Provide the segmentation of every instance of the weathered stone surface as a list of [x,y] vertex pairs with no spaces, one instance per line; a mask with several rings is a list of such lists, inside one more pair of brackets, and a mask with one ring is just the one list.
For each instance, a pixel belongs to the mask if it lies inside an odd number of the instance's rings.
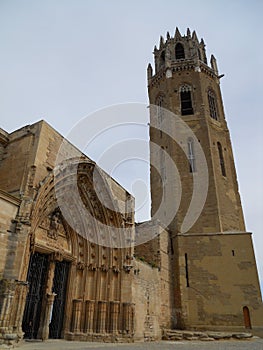
[[254,336],[250,333],[234,333],[233,336],[233,338],[240,339],[249,339],[253,337]]
[[162,340],[181,340],[183,339],[191,341],[196,340],[208,341],[219,340],[225,340],[234,339],[245,340],[250,339],[254,336],[250,333],[240,333],[218,332],[210,332],[212,331],[202,332],[189,331],[181,330],[183,331],[177,330],[165,330],[164,333]]
[[232,333],[220,332],[208,332],[207,334],[208,336],[213,338],[217,340],[224,339],[228,339],[232,338],[233,334]]
[[203,341],[214,341],[215,339],[211,337],[200,337],[200,340]]

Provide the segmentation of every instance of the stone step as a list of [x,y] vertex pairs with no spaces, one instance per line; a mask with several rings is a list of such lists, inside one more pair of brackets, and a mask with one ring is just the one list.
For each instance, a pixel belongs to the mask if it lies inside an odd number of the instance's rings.
[[204,331],[202,332],[198,331],[194,331],[170,329],[164,329],[163,332],[163,340],[172,340],[176,341],[183,340],[200,340],[204,341],[221,340],[232,339],[247,340],[252,338],[254,336],[250,333],[231,332],[226,332]]

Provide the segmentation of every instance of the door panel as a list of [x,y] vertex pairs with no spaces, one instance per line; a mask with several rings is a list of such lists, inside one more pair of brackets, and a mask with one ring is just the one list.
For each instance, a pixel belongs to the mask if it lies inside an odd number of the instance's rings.
[[43,296],[45,291],[47,274],[48,270],[48,257],[49,256],[35,252],[37,253],[32,254],[30,258],[27,280],[29,284],[29,291],[27,296],[24,314],[23,318],[22,327],[23,331],[25,332],[24,337],[29,339],[33,338],[37,338],[38,328],[39,330],[40,319],[42,308]]
[[57,294],[55,298],[52,311],[52,315],[51,322],[49,326],[49,337],[55,339],[61,338],[61,332],[63,327],[64,315],[65,303],[66,297],[67,283],[69,267],[69,263],[65,261],[60,262],[56,262],[55,272],[54,276],[53,285],[53,292]]

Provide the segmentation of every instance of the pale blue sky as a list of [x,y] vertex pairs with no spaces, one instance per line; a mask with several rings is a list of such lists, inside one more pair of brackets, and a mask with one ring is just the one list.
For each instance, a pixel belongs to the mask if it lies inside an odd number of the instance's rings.
[[263,196],[262,182],[263,172],[262,151],[263,147],[262,134],[263,127],[262,114],[262,106],[263,86],[262,81],[263,55],[262,38],[263,26],[262,22],[263,2],[259,0],[197,1],[115,0],[0,0],[0,127],[8,131],[12,131],[26,124],[32,123],[40,119],[44,119],[65,136],[79,120],[95,110],[117,103],[135,102],[148,103],[147,95],[146,68],[148,63],[153,61],[152,52],[154,45],[159,43],[159,35],[165,35],[167,30],[173,34],[177,25],[183,34],[188,26],[192,30],[196,30],[199,38],[203,37],[207,46],[208,56],[212,53],[217,57],[220,73],[226,74],[221,83],[227,121],[230,129],[244,211],[248,230],[254,232],[254,241],[258,267],[263,281],[263,226],[262,222]]

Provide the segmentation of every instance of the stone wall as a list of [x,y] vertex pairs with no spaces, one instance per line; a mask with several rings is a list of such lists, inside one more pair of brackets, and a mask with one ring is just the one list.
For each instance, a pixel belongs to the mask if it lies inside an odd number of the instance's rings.
[[183,316],[186,328],[188,327],[228,329],[245,328],[243,309],[245,306],[249,309],[252,328],[262,326],[263,312],[262,303],[251,237],[250,233],[223,233],[225,234],[190,235],[178,235],[180,283],[182,298]]
[[1,190],[0,191],[0,208],[1,206],[0,215],[0,238],[1,236],[0,245],[0,278],[8,277],[8,272],[11,267],[6,265],[9,264],[10,265],[12,258],[13,255],[16,254],[14,247],[12,247],[13,243],[12,236],[14,234],[15,226],[16,226],[15,221],[20,201],[7,193]]
[[134,286],[133,291],[135,303],[135,321],[136,337],[143,337],[147,340],[154,339],[159,339],[161,330],[165,328],[170,328],[174,326],[175,322],[175,317],[173,289],[173,282],[172,257],[173,253],[171,245],[170,235],[159,223],[149,221],[136,226],[137,235],[145,236],[151,231],[154,238],[135,247],[135,255],[136,259],[134,269]]
[[161,338],[161,331],[159,322],[161,306],[161,301],[160,278],[158,269],[151,266],[144,262],[135,260],[134,265],[134,275],[132,289],[132,295],[135,305],[135,340],[143,339],[146,341],[156,340]]

